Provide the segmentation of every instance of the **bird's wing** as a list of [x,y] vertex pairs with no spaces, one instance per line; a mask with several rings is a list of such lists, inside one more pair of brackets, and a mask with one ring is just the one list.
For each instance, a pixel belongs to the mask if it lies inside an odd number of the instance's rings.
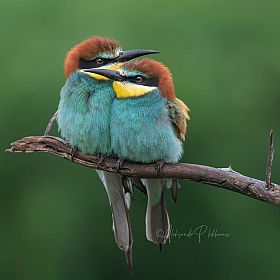
[[169,111],[170,117],[172,121],[174,128],[178,138],[181,140],[185,140],[186,129],[187,125],[186,120],[189,120],[190,118],[188,114],[189,109],[184,102],[177,98],[174,98],[176,99],[167,102],[167,104]]
[[[184,102],[177,98],[167,102],[167,104],[169,111],[170,118],[172,122],[174,130],[178,139],[184,141],[185,139],[186,130],[187,126],[187,122],[190,118],[188,114],[189,109]],[[172,179],[174,180],[170,181],[171,185],[167,187],[169,187],[171,191],[171,199],[173,203],[175,203],[177,198],[177,188],[180,186],[177,179]]]

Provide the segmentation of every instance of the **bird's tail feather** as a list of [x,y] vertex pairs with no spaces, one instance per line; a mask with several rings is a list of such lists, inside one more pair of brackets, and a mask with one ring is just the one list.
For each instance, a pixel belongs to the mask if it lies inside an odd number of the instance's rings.
[[162,244],[165,244],[169,234],[170,225],[169,218],[165,203],[164,196],[164,190],[165,180],[157,179],[142,179],[145,186],[146,186],[148,194],[148,202],[146,216],[146,233],[147,239],[159,245],[160,250],[162,248]]
[[100,170],[96,170],[106,189],[109,199],[112,211],[113,225],[114,234],[116,242],[119,248],[125,252],[127,263],[130,273],[132,273],[132,247],[133,241],[130,220],[127,201],[126,202],[120,175]]
[[[157,205],[154,206],[148,203],[146,215],[146,233],[147,239],[157,244],[162,248],[161,244],[165,244],[166,241],[169,235],[169,230],[170,226],[169,217],[165,206],[164,195],[163,191],[160,199]],[[161,248],[160,251],[162,250]]]
[[177,198],[177,189],[181,187],[180,186],[177,179],[166,179],[166,186],[169,190],[170,188],[171,198],[171,202],[174,204],[176,202]]
[[135,178],[132,178],[132,182],[135,187],[136,187],[142,192],[147,195],[147,191],[146,188],[141,180],[142,179],[137,178],[133,177]]
[[177,199],[177,192],[178,186],[179,184],[177,179],[172,179],[172,185],[170,190],[171,192],[171,200],[174,205]]

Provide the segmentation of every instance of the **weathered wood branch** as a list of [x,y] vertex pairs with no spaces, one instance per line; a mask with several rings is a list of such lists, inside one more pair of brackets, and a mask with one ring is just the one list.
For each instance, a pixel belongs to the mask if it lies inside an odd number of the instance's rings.
[[273,138],[273,130],[271,130],[270,135],[270,139],[269,152],[267,164],[266,173],[266,179],[265,177],[266,184],[266,188],[268,188],[268,190],[271,186],[271,172],[273,160],[274,153]]
[[[125,161],[123,168],[118,172],[122,175],[143,178],[175,178],[185,180],[190,180],[196,182],[210,185],[237,192],[255,199],[280,206],[280,186],[270,182],[270,188],[266,188],[266,182],[244,176],[241,174],[232,170],[231,167],[227,168],[216,168],[194,164],[180,163],[173,164],[169,163],[165,164],[158,175],[156,173],[156,163],[146,164]],[[11,149],[7,149],[6,152],[24,152],[28,153],[35,152],[48,152],[71,161],[71,147],[66,142],[59,138],[50,136],[30,136],[14,142]],[[96,169],[117,173],[116,165],[118,158],[106,157],[103,163],[98,166],[100,157],[76,151],[73,162]]]
[[52,117],[49,122],[45,131],[44,136],[49,136],[49,134],[55,120],[56,120],[58,112],[58,110],[57,110]]

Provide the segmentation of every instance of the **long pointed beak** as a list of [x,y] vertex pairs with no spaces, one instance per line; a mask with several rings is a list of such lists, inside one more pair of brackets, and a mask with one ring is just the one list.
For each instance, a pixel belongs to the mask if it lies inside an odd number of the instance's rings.
[[84,72],[94,73],[108,78],[114,81],[118,81],[121,82],[125,80],[125,77],[121,76],[117,71],[106,69],[94,68],[90,68],[92,69],[83,69],[83,73]]
[[141,50],[134,50],[122,51],[120,55],[120,56],[115,59],[114,58],[114,62],[123,62],[128,61],[135,58],[146,55],[151,54],[159,53],[159,51],[149,50],[143,50],[139,49]]

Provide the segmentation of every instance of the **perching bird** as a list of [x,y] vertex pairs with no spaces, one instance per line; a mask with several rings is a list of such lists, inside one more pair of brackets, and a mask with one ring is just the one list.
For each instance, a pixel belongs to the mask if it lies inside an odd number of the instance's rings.
[[[159,62],[148,59],[128,61],[120,67],[118,71],[103,69],[93,69],[88,71],[107,77],[114,81],[113,86],[117,97],[114,101],[111,108],[111,121],[110,125],[111,139],[111,146],[115,154],[120,158],[132,161],[147,163],[156,162],[161,163],[165,161],[173,163],[178,162],[183,152],[182,144],[181,140],[185,140],[186,126],[186,121],[189,117],[188,113],[189,109],[182,101],[176,98],[171,74],[168,68]],[[164,199],[164,186],[171,188],[171,195],[174,203],[176,199],[177,180],[168,179],[141,179],[142,184],[145,186],[148,196],[148,203],[146,215],[146,233],[147,239],[159,245],[160,251],[168,236],[170,225]]]
[[[112,81],[96,74],[84,71],[96,67],[103,69],[117,69],[125,61],[144,55],[154,53],[158,51],[139,50],[122,51],[117,41],[99,37],[92,37],[76,46],[69,51],[65,59],[64,68],[67,81],[60,93],[61,98],[59,104],[57,118],[58,127],[63,137],[70,142],[71,146],[80,150],[84,153],[107,155],[112,155],[110,131],[110,111],[112,103],[116,96],[112,86]],[[130,272],[132,272],[132,235],[128,210],[130,205],[130,194],[125,194],[123,188],[120,175],[96,170],[107,191],[112,211],[114,233],[116,242],[120,249],[125,251],[127,262]]]

